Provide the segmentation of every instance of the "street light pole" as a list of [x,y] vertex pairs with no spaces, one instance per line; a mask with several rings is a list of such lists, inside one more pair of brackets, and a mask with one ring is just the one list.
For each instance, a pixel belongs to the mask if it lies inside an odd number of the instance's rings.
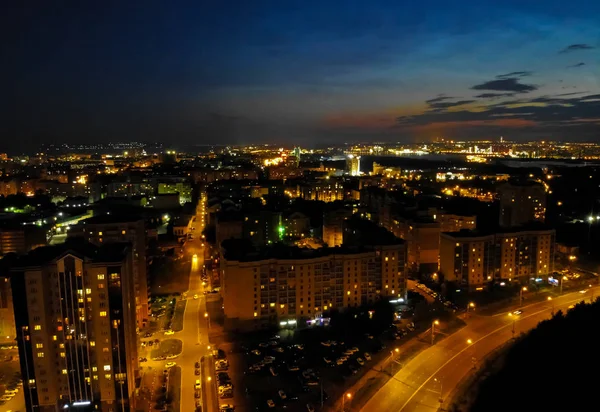
[[435,320],[432,322],[431,331],[431,344],[433,347],[434,343],[434,339],[435,327],[437,325],[439,325],[439,320]]
[[527,291],[527,287],[522,287],[520,290],[520,302],[519,306],[521,307],[522,306],[523,292],[523,291]]
[[554,316],[554,303],[552,297],[548,296],[547,300],[552,302],[552,304],[551,315]]

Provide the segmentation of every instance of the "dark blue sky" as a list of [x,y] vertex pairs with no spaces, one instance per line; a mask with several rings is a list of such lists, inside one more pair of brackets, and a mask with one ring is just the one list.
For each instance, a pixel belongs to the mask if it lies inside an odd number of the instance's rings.
[[306,1],[30,1],[7,0],[0,11],[1,95],[0,148],[34,148],[41,142],[157,140],[184,144],[270,142],[307,145],[323,142],[366,141],[419,141],[436,137],[534,139],[597,140],[600,136],[600,1],[436,1],[423,2],[330,0]]

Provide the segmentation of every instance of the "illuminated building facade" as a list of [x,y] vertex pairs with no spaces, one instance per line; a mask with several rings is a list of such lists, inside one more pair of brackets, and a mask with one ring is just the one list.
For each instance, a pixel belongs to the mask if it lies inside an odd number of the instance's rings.
[[310,323],[324,316],[330,309],[342,309],[371,303],[382,297],[393,299],[403,298],[406,288],[406,279],[404,271],[405,248],[400,240],[397,244],[377,246],[372,248],[327,248],[312,250],[290,248],[238,255],[228,252],[237,246],[224,244],[225,256],[222,265],[223,270],[222,289],[226,329],[258,329],[274,325],[286,326]]
[[546,205],[546,191],[543,185],[536,182],[527,181],[529,182],[518,183],[508,182],[499,186],[497,190],[500,203],[500,225],[504,227],[512,227],[521,225],[535,221],[543,223],[545,219]]
[[440,243],[440,271],[446,280],[474,288],[482,287],[494,281],[518,281],[522,283],[527,283],[531,277],[535,278],[547,275],[554,271],[555,240],[555,231],[551,229],[534,228],[528,229],[522,229],[516,228],[493,234],[481,235],[471,231],[464,231],[452,233],[442,233]]
[[143,220],[125,216],[99,215],[82,221],[72,227],[68,233],[68,237],[81,237],[90,242],[98,246],[109,243],[118,242],[130,242],[132,247],[134,262],[132,273],[135,293],[135,305],[137,322],[139,327],[143,327],[148,320],[148,292],[147,273],[146,250],[147,243],[146,236],[146,228]]
[[54,412],[58,410],[96,410],[105,412],[134,410],[135,379],[138,372],[138,359],[135,311],[131,303],[134,299],[134,286],[132,282],[132,252],[128,244],[114,244],[97,247],[84,242],[69,246],[65,245],[39,248],[22,257],[12,268],[11,280],[16,327],[26,411]]
[[360,174],[360,162],[361,156],[353,155],[354,154],[349,154],[346,160],[346,169],[348,173],[352,176],[359,176]]

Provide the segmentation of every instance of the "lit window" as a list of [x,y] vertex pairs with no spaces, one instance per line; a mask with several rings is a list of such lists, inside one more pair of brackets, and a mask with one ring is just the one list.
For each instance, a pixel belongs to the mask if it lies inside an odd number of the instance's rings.
[[67,369],[62,369],[62,374],[66,375],[67,373]]
[[41,330],[41,325],[35,325],[34,328],[34,330]]
[[270,303],[270,306],[273,307],[275,306],[275,303]]
[[105,378],[108,380],[110,380],[112,376],[111,374],[105,374]]
[[65,347],[64,343],[60,343],[59,346],[60,348],[64,348]]
[[101,232],[98,232],[98,235],[101,236],[103,235],[103,232],[99,231]]
[[98,280],[103,280],[104,278],[104,274],[100,274],[97,276]]
[[254,317],[257,317],[258,316],[257,312],[254,312]]
[[57,335],[53,335],[52,339],[54,340],[52,341],[56,341],[57,339]]
[[126,234],[126,230],[122,230],[121,234],[122,232],[122,235],[124,235]]
[[92,292],[91,288],[86,288],[85,291],[86,294],[91,294]]
[[105,370],[103,371],[109,371],[111,370],[111,366],[109,365],[104,365],[103,369]]
[[43,348],[43,344],[41,343],[37,343],[36,346],[36,348],[40,349]]
[[37,355],[38,358],[42,358],[44,357],[44,353],[42,352],[38,352]]
[[105,317],[107,316],[107,312],[105,311],[100,311],[99,315],[101,316],[99,317]]
[[29,379],[28,382],[30,385],[35,385],[35,379]]
[[92,369],[93,372],[96,372],[97,371],[97,367],[95,366],[93,366]]
[[90,341],[89,343],[90,347],[95,347],[95,341]]

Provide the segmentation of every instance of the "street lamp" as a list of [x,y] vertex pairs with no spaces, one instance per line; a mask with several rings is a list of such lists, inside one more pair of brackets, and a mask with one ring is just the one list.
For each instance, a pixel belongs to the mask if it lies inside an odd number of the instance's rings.
[[208,312],[205,312],[204,317],[207,319],[208,323],[208,328],[210,331],[210,318]]
[[551,296],[548,296],[547,299],[548,301],[552,301],[552,304],[551,315],[554,316],[554,304],[553,300]]
[[567,277],[566,276],[562,276],[560,284],[560,293],[562,296],[563,290],[563,284],[566,279],[567,281]]
[[467,344],[470,345],[474,342],[471,341],[473,340],[469,338],[468,340],[467,338]]
[[352,394],[348,392],[342,398],[342,412],[345,410],[345,402],[346,398],[350,401],[352,397]]
[[522,287],[520,290],[520,304],[518,305],[522,306],[523,292],[523,291],[527,291],[528,290],[527,287]]
[[474,310],[475,308],[475,303],[473,302],[469,302],[467,306],[467,311],[466,309],[467,315],[467,317],[470,310]]
[[431,345],[435,344],[434,343],[434,339],[435,327],[437,325],[439,325],[439,320],[435,320],[432,322],[431,331]]

